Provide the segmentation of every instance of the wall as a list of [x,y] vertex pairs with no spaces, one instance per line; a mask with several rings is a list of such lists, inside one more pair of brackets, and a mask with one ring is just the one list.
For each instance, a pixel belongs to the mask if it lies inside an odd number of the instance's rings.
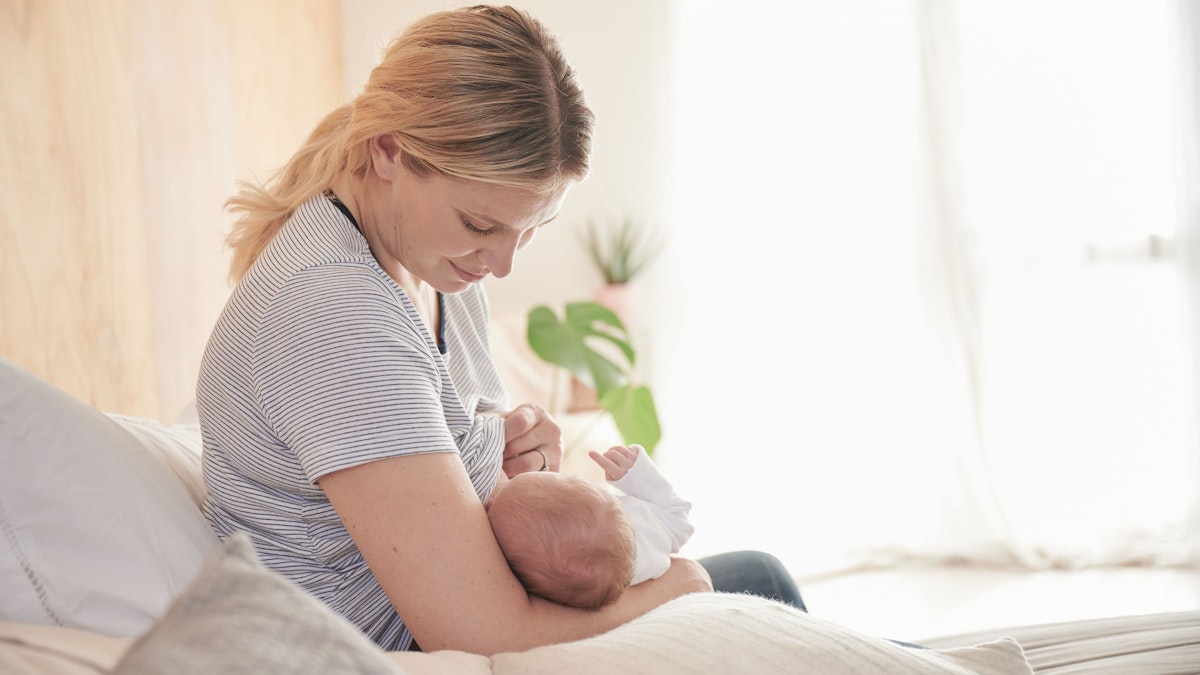
[[182,0],[8,1],[0,4],[0,175],[7,196],[0,203],[0,355],[31,369],[100,409],[172,420],[191,398],[203,345],[228,292],[222,239],[230,224],[221,207],[239,180],[267,176],[288,157],[325,111],[337,104],[342,90],[341,12],[337,0]]
[[[360,0],[256,0],[181,0],[165,3],[143,0],[0,2],[0,174],[8,194],[0,203],[0,354],[38,373],[100,409],[172,420],[190,399],[205,340],[229,290],[222,239],[230,224],[221,207],[240,179],[266,178],[283,162],[323,113],[360,88],[381,49],[407,22],[430,11],[460,6],[455,2]],[[589,217],[609,224],[628,214],[655,228],[663,227],[667,114],[668,0],[608,2],[532,0],[519,2],[557,34],[583,82],[598,118],[592,177],[575,188],[562,213],[520,257],[513,275],[488,282],[497,316],[517,327],[530,306],[589,297],[601,282],[579,243],[579,232]]]

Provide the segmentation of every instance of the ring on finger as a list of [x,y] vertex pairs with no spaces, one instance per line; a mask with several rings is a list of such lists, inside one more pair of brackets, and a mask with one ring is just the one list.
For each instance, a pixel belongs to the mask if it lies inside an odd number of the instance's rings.
[[538,471],[541,472],[549,471],[550,470],[548,457],[545,452],[544,452],[539,449],[535,449],[535,453],[536,452],[542,456],[543,464]]

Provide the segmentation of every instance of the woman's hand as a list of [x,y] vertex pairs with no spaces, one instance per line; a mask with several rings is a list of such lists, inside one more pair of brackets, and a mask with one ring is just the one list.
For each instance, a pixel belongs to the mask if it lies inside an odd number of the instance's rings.
[[562,435],[561,430],[548,413],[534,404],[525,403],[505,415],[505,442],[503,468],[506,475],[511,478],[521,473],[542,470],[544,465],[549,471],[559,471],[563,452]]

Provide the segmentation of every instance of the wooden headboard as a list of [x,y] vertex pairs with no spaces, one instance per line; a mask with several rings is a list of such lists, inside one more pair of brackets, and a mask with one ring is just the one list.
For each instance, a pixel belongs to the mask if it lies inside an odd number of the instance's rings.
[[0,200],[0,356],[19,363],[102,410],[172,420],[192,398],[198,364],[208,333],[229,291],[223,237],[231,224],[222,207],[238,180],[265,179],[282,164],[324,114],[341,102],[343,78],[339,0],[289,0],[158,2],[109,0],[92,2],[0,2],[0,176],[5,197]]

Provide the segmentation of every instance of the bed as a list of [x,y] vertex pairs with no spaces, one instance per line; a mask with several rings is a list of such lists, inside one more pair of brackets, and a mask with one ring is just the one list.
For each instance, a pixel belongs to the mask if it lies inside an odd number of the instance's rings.
[[170,424],[98,410],[10,361],[0,358],[0,672],[13,674],[251,672],[296,673],[374,672],[385,673],[691,673],[695,672],[818,673],[908,672],[913,673],[1200,673],[1200,611],[1013,628],[929,639],[920,650],[861,633],[760,597],[710,593],[687,595],[611,632],[577,642],[488,657],[452,651],[385,653],[321,604],[260,566],[248,541],[238,536],[220,544],[197,508],[202,496],[199,428],[192,422]]

